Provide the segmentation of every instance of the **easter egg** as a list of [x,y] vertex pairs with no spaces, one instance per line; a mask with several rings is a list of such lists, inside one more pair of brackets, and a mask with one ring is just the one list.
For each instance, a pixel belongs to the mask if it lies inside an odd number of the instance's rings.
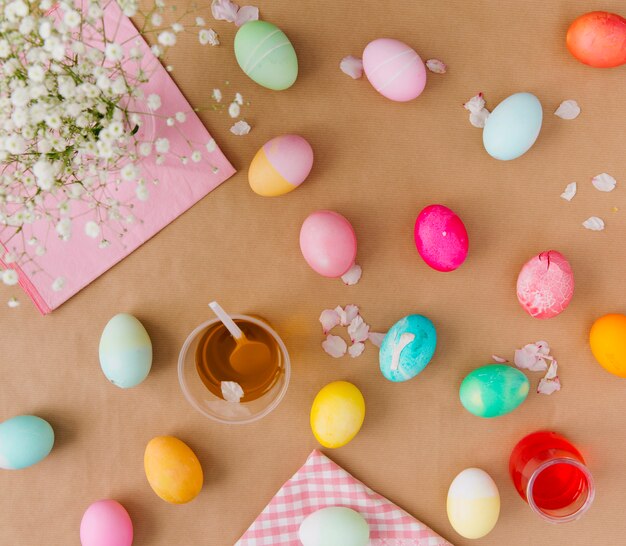
[[297,188],[308,177],[313,164],[313,151],[309,143],[303,138],[297,135],[281,135],[267,142],[257,153],[253,159],[249,169],[248,176],[250,186],[254,192],[260,195],[269,197],[282,195],[290,192]]
[[573,272],[569,263],[563,255],[556,251],[551,250],[532,257],[522,268],[517,278],[517,297],[520,304],[525,311],[533,317],[541,319],[551,318],[558,315],[566,309],[572,298],[574,290],[574,279]]
[[289,39],[284,32],[274,25],[265,21],[256,20],[245,23],[237,32],[234,42],[234,49],[237,62],[246,75],[258,84],[271,90],[283,90],[291,87],[298,77],[298,62],[296,53]]
[[133,541],[133,526],[129,515],[125,508],[115,500],[108,499],[97,501],[89,506],[82,517],[80,528],[80,538],[82,546],[131,546]]
[[418,216],[415,223],[414,234],[415,244],[420,255],[427,265],[438,271],[447,272],[457,269],[465,260],[468,253],[469,243],[466,229],[460,218],[450,209],[442,205],[430,205],[423,209]]
[[537,97],[530,93],[516,93],[503,100],[492,112],[486,120],[483,132],[483,143],[486,150],[494,159],[505,160],[511,160],[519,157],[528,151],[536,141],[542,126],[542,107]]
[[0,423],[0,468],[10,470],[22,469],[33,465],[44,459],[50,452],[54,444],[54,432],[50,424],[42,418],[32,415],[20,415]]
[[606,68],[619,66],[626,63],[626,19],[616,14],[600,11],[595,11],[580,16],[570,25],[566,37],[566,45],[571,54],[582,63],[594,67]]
[[436,347],[437,337],[435,328],[432,322],[426,317],[417,314],[405,317],[393,325],[384,338],[379,351],[379,362],[381,371],[385,378],[394,382],[400,382],[408,380],[416,376],[423,370],[433,357]]
[[370,42],[364,50],[362,59],[365,75],[374,88],[382,95],[392,100],[403,102],[413,100],[421,94],[426,84],[426,68],[420,56],[408,45],[396,39],[382,38]]
[[608,314],[597,319],[591,328],[589,337],[591,350],[597,362],[609,372],[620,377],[626,377],[626,316],[622,314]]
[[530,383],[527,377],[520,370],[506,365],[495,364],[481,367],[474,370],[465,377],[461,384],[459,394],[462,405],[471,413],[479,417],[490,418],[501,416],[511,412],[525,400],[529,392]]
[[353,266],[356,258],[357,246],[356,236],[353,227],[345,217],[333,211],[323,210],[310,214],[303,223],[300,233],[300,247],[305,260],[313,270],[323,276],[333,278],[341,277]]
[[99,348],[99,357],[102,371],[109,381],[120,388],[129,388],[140,384],[147,376],[151,368],[152,360],[152,345],[148,334],[143,325],[132,315],[123,313],[116,315],[107,323],[101,336]]
[[177,438],[170,436],[161,436],[152,439],[147,445],[144,456],[144,467],[147,479],[152,489],[161,499],[173,504],[184,504],[194,499],[199,493],[203,484],[203,472],[199,460],[193,451],[183,442]]
[[472,539],[477,539],[485,536],[494,528],[498,520],[500,511],[500,496],[497,486],[491,477],[483,470],[476,468],[468,468],[459,473],[451,483],[447,497],[447,512],[450,523],[456,532],[465,538]]
[[349,382],[337,381],[327,385],[318,392],[312,405],[310,416],[310,422],[313,433],[318,442],[326,448],[339,448],[350,442],[360,430],[365,416],[365,403],[362,394],[358,388]]
[[369,546],[369,526],[361,514],[347,507],[333,506],[318,510],[305,518],[299,529],[299,539],[303,546]]

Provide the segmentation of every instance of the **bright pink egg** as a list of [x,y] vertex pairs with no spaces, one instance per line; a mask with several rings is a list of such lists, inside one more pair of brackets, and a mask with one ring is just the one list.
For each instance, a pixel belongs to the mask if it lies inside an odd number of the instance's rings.
[[121,504],[114,500],[107,499],[95,502],[88,507],[83,516],[80,527],[80,537],[82,546],[131,546],[133,541],[133,526],[129,514]]
[[572,298],[574,290],[574,276],[570,264],[564,256],[557,251],[551,250],[533,257],[522,267],[517,280],[517,297],[524,310],[533,317],[541,319],[551,318],[559,314],[566,309]]
[[420,255],[428,266],[438,271],[447,272],[457,269],[465,260],[468,253],[469,243],[467,231],[461,219],[450,209],[442,205],[431,205],[424,208],[417,217],[414,232],[415,244]]
[[300,234],[300,248],[305,259],[312,269],[321,275],[333,278],[340,277],[346,273],[354,264],[356,256],[357,246],[356,236],[353,227],[345,217],[333,211],[324,210],[313,213],[307,217],[302,226]]
[[409,45],[394,39],[382,38],[370,42],[366,47],[363,53],[363,67],[367,78],[375,89],[384,96],[392,100],[402,102],[412,100],[421,94],[426,84],[426,68],[420,56]]

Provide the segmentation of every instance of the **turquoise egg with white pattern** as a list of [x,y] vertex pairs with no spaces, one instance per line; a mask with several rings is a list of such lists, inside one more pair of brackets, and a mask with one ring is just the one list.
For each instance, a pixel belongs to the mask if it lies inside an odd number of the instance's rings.
[[402,382],[411,379],[420,373],[432,359],[436,349],[437,337],[435,328],[431,320],[424,316],[415,314],[405,317],[393,325],[384,338],[380,348],[379,357],[380,369],[385,378],[394,382]]
[[42,418],[32,415],[20,415],[0,423],[0,468],[11,470],[27,468],[43,460],[52,450],[54,443],[54,432],[50,424]]
[[120,388],[131,388],[141,383],[147,376],[152,366],[152,344],[149,336],[145,328],[140,321],[130,314],[123,313],[114,316],[106,325],[101,336],[99,348],[99,357],[102,370],[109,381]]

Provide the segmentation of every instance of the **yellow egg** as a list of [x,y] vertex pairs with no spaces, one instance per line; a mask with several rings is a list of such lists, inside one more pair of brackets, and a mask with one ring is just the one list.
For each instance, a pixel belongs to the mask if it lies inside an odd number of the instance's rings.
[[607,314],[594,322],[590,332],[590,346],[595,359],[609,372],[620,377],[626,377],[626,316],[619,314]]
[[336,448],[344,446],[354,438],[361,428],[365,415],[365,404],[363,396],[359,389],[351,383],[343,381],[338,381],[329,384],[319,391],[315,398],[311,409],[310,420],[312,431],[318,442],[327,448]]
[[203,472],[199,460],[193,451],[183,442],[177,438],[170,436],[161,436],[152,439],[146,447],[144,458],[144,467],[147,479],[154,492],[162,499],[173,504],[183,504],[189,502],[197,496],[203,486]]
[[498,521],[500,509],[500,498],[498,489],[492,478],[483,470],[476,468],[468,468],[459,473],[453,481],[448,491],[447,504],[447,512],[450,523],[456,532],[465,538],[472,539],[480,538],[488,534],[494,527]]

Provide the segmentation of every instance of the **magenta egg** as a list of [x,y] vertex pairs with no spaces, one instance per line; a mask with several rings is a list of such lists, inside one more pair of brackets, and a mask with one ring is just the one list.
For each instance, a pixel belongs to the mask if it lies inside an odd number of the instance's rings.
[[460,217],[450,209],[442,205],[435,204],[425,207],[419,214],[415,222],[414,237],[418,252],[427,265],[438,271],[446,272],[453,271],[463,264],[468,254],[469,242],[467,231]]
[[131,546],[133,541],[133,526],[129,514],[121,504],[114,500],[108,499],[95,502],[88,507],[83,516],[80,527],[80,538],[82,546]]
[[353,227],[345,217],[333,211],[321,210],[313,213],[307,217],[302,226],[300,233],[300,248],[305,259],[311,268],[322,276],[334,278],[343,276],[354,264],[356,256],[357,246],[356,236]]
[[523,309],[533,317],[541,319],[552,318],[565,310],[571,301],[574,290],[574,275],[568,260],[559,252],[551,250],[533,257],[522,267],[517,280],[517,297]]

